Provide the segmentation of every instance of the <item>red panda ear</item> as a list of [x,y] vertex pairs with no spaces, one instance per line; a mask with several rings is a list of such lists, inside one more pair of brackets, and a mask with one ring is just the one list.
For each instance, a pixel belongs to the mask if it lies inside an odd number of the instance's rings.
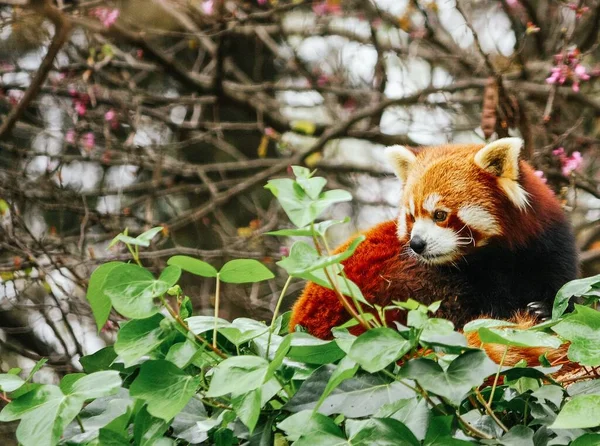
[[404,146],[398,145],[386,147],[385,152],[386,156],[392,167],[396,175],[402,183],[405,183],[410,169],[416,161],[416,156],[411,150]]
[[517,180],[519,173],[519,155],[523,144],[523,140],[519,138],[502,138],[487,145],[477,152],[474,159],[476,165],[489,172],[501,178],[508,178],[512,180]]
[[476,153],[474,159],[475,164],[481,168],[497,176],[499,185],[504,191],[508,197],[518,208],[523,209],[528,205],[528,196],[527,192],[523,190],[518,182],[519,174],[519,157],[521,149],[523,145],[523,140],[519,138],[502,138],[485,146]]

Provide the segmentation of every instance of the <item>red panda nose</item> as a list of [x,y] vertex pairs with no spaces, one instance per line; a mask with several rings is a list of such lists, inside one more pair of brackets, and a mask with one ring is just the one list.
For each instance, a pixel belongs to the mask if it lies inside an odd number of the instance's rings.
[[420,254],[425,250],[426,244],[425,240],[418,236],[414,236],[413,238],[412,236],[410,243],[410,247],[415,253]]

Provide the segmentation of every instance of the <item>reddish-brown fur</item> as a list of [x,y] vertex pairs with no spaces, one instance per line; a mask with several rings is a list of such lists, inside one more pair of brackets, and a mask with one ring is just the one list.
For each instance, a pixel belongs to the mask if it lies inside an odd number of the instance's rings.
[[[422,203],[427,191],[443,191],[443,205],[454,210],[467,201],[480,206],[493,215],[501,226],[501,233],[494,242],[509,249],[525,244],[537,236],[554,221],[562,222],[565,218],[559,203],[550,189],[536,177],[532,168],[524,162],[520,162],[519,184],[528,193],[529,205],[525,210],[518,209],[501,189],[494,174],[478,168],[472,160],[482,145],[467,146],[448,146],[422,151],[418,154],[420,172],[410,175],[404,187],[404,200],[409,196],[415,200],[416,208],[422,212]],[[460,300],[461,281],[440,274],[438,269],[424,264],[413,256],[401,255],[407,247],[409,236],[398,238],[396,221],[386,221],[365,232],[366,239],[349,259],[343,262],[346,275],[357,284],[369,302],[384,306],[395,300],[404,301],[411,297],[425,305],[442,299],[442,305],[436,316],[445,317],[461,327],[473,317],[464,311],[465,302]],[[327,339],[332,337],[331,328],[347,321],[349,317],[334,292],[310,282],[293,307],[290,330],[300,324],[316,337]],[[539,364],[538,357],[545,351],[551,360],[559,360],[566,353],[566,347],[555,351],[539,348],[509,350],[505,362],[508,366],[524,359],[531,365]],[[511,320],[524,327],[533,325],[535,321],[533,317],[517,313]],[[504,353],[504,346],[485,345],[486,351],[498,362]],[[388,319],[405,323],[405,313],[401,311],[387,312]],[[469,345],[479,347],[480,343],[476,333],[467,333]],[[445,224],[450,225],[458,232],[462,223],[449,218]],[[407,233],[410,234],[412,219],[407,215]],[[335,251],[345,251],[349,241]],[[354,327],[353,333],[361,333],[361,327]],[[478,241],[480,235],[472,234]]]

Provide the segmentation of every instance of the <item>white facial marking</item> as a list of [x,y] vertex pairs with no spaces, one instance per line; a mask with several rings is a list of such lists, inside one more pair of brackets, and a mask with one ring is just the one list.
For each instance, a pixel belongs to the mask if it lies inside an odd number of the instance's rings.
[[399,238],[402,239],[406,236],[407,232],[406,216],[406,212],[404,208],[401,208],[400,211],[399,218],[398,216],[397,233]]
[[415,206],[414,199],[411,198],[409,201],[409,205],[410,215],[414,216],[415,214]]
[[468,226],[482,233],[487,236],[497,235],[501,233],[501,229],[496,219],[489,212],[479,205],[470,204],[461,207],[456,215]]
[[436,208],[437,204],[441,198],[440,194],[434,193],[433,193],[428,196],[427,197],[423,203],[423,208],[428,211],[428,212],[433,213]]
[[459,242],[457,234],[451,228],[444,228],[437,225],[430,218],[418,218],[415,222],[411,234],[411,238],[417,236],[424,240],[426,244],[425,250],[421,253],[421,257],[427,262],[437,264],[446,263],[452,261],[457,255]]

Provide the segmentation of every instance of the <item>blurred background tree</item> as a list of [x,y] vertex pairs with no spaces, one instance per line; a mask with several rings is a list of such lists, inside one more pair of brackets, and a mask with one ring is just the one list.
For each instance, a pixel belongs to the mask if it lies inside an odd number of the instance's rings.
[[[45,379],[78,368],[77,358],[111,342],[119,316],[114,314],[98,335],[84,296],[90,271],[110,259],[128,260],[129,253],[119,248],[106,249],[112,238],[126,227],[133,236],[155,226],[164,226],[160,237],[141,255],[148,265],[159,267],[173,254],[193,255],[219,266],[234,257],[256,257],[277,272],[274,262],[286,254],[292,241],[263,234],[288,223],[264,186],[268,178],[287,175],[290,164],[304,164],[327,176],[331,186],[350,189],[356,200],[333,208],[328,217],[351,217],[351,223],[331,233],[332,243],[394,215],[399,189],[381,155],[384,145],[434,145],[449,142],[482,142],[499,136],[520,135],[525,141],[525,156],[563,199],[577,229],[583,275],[600,271],[600,179],[598,153],[600,129],[599,46],[600,1],[517,0],[485,1],[317,0],[124,0],[118,1],[0,0],[0,366],[3,372],[16,365],[28,370],[39,357],[50,357]],[[281,285],[277,280],[264,284],[223,290],[223,317],[268,318]],[[212,282],[190,277],[186,289],[200,313],[212,311]],[[304,284],[297,282],[290,288],[289,303]]]

